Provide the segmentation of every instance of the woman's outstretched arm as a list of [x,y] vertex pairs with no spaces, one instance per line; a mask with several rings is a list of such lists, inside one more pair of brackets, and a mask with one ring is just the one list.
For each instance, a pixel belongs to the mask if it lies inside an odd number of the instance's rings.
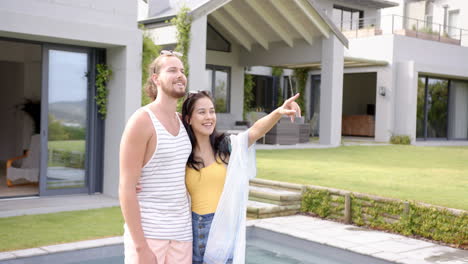
[[256,122],[253,125],[249,130],[249,146],[250,146],[267,133],[280,119],[283,115],[287,115],[291,118],[291,122],[294,122],[294,119],[296,116],[301,117],[301,111],[299,105],[294,101],[299,97],[299,93],[286,100],[282,105],[266,116],[260,119]]

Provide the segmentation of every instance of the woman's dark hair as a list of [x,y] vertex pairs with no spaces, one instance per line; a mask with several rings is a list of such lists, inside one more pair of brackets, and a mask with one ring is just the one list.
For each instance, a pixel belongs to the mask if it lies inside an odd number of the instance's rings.
[[[187,162],[188,167],[192,168],[198,171],[205,166],[202,160],[196,159],[194,154],[194,150],[197,144],[197,141],[194,133],[191,127],[188,122],[192,115],[194,110],[195,104],[199,99],[204,98],[209,98],[213,103],[213,100],[208,92],[204,91],[200,91],[196,93],[190,93],[187,97],[182,106],[182,120],[191,142],[192,146],[192,150]],[[218,157],[223,163],[228,164],[228,158],[230,154],[230,144],[229,139],[227,135],[223,133],[218,133],[215,128],[213,132],[209,137],[210,143],[213,150],[216,162],[218,161]]]

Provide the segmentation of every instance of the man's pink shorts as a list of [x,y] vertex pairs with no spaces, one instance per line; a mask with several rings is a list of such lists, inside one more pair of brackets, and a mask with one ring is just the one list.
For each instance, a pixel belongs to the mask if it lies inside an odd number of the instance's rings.
[[[171,240],[165,240],[151,239],[147,238],[147,242],[150,248],[155,255],[157,260],[157,264],[192,264],[192,242],[187,242]],[[136,252],[133,241],[130,235],[126,233],[124,236],[125,258],[125,264],[132,264],[136,263]]]

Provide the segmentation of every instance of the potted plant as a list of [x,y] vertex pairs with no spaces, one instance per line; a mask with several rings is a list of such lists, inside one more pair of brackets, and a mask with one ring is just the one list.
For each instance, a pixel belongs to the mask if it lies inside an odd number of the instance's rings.
[[40,132],[40,128],[41,108],[41,104],[39,100],[25,99],[24,103],[18,105],[18,108],[22,111],[26,113],[33,121],[34,127],[34,134],[39,134]]

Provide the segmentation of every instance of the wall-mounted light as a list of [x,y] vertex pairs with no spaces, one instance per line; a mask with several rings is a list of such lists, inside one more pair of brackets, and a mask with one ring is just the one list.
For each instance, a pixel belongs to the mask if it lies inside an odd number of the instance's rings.
[[386,90],[385,86],[380,86],[379,89],[379,94],[382,96],[386,96]]

